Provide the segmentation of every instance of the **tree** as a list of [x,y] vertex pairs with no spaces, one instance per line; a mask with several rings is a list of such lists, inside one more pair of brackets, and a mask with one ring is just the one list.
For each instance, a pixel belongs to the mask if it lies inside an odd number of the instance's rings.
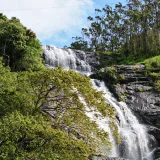
[[73,37],[75,40],[75,42],[72,42],[70,48],[73,49],[81,50],[85,51],[89,51],[90,49],[88,47],[88,42],[87,41],[83,41],[85,40],[81,37]]
[[42,115],[32,116],[29,115],[27,116],[22,115],[20,112],[15,111],[7,116],[0,120],[0,126],[1,130],[0,135],[0,159],[13,160],[17,159],[18,160],[30,160],[28,159],[37,160],[41,160],[46,159],[44,160],[56,159],[54,160],[68,159],[73,160],[78,159],[83,160],[88,159],[87,157],[89,153],[92,154],[88,145],[81,140],[75,140],[71,137],[68,136],[65,132],[51,127],[51,123],[48,121],[46,121]]
[[[1,88],[0,93],[0,127],[2,131],[0,134],[0,154],[2,159],[25,159],[26,156],[29,159],[55,159],[86,159],[90,155],[96,153],[100,146],[104,144],[109,149],[111,148],[110,143],[108,140],[108,133],[99,128],[97,124],[86,115],[86,107],[83,102],[85,101],[90,110],[99,111],[103,117],[107,116],[114,120],[114,111],[110,106],[106,104],[101,92],[98,92],[92,88],[88,77],[83,76],[73,71],[66,71],[61,68],[53,69],[44,69],[34,72],[30,71],[20,72],[10,72],[8,68],[3,67],[2,63],[0,63],[0,71],[2,76],[0,76],[0,84]],[[117,127],[113,126],[113,131],[116,135]],[[79,97],[83,97],[83,100]]]
[[83,41],[87,42],[92,51],[98,51],[102,53],[106,51],[114,53],[120,53],[122,58],[133,57],[131,58],[140,57],[149,57],[160,54],[160,33],[159,29],[160,23],[159,17],[160,13],[159,4],[160,2],[155,0],[151,1],[152,0],[128,0],[126,6],[124,6],[120,3],[116,4],[114,9],[107,4],[102,10],[96,9],[95,17],[88,16],[89,28],[82,28]]
[[[18,19],[14,17],[10,20],[6,18],[7,17],[1,14],[0,17],[0,54],[4,59],[6,63],[10,67],[12,71],[19,71],[31,69],[35,70],[39,69],[43,67],[42,63],[42,59],[40,57],[42,53],[42,49],[39,40],[36,39],[36,35],[30,30],[23,26]],[[34,66],[31,65],[34,63]]]

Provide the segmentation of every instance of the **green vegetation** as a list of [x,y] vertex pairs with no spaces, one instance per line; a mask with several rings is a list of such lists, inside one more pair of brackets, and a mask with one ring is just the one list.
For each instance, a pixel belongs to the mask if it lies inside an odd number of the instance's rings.
[[[114,8],[108,5],[101,9],[95,9],[95,17],[88,16],[89,28],[82,28],[82,37],[77,37],[71,45],[71,47],[76,49],[76,46],[72,44],[77,44],[82,45],[81,49],[95,51],[99,53],[100,58],[105,59],[103,57],[108,53],[111,55],[120,55],[112,60],[112,64],[106,62],[106,65],[121,64],[133,64],[136,62],[140,62],[147,58],[158,55],[160,54],[160,35],[159,31],[160,25],[160,1],[140,0],[128,0],[126,6],[124,6],[120,3],[116,4]],[[85,42],[85,49],[83,46]]]
[[[86,107],[82,100],[83,98],[90,110],[98,110],[104,117],[107,116],[114,120],[114,111],[110,106],[106,104],[101,92],[98,92],[91,87],[90,79],[75,72],[71,71],[64,71],[62,68],[50,69],[45,68],[41,60],[42,48],[40,42],[36,38],[35,33],[22,25],[18,19],[14,17],[10,19],[0,13],[0,112],[0,159],[9,160],[44,160],[62,160],[60,159],[69,160],[88,160],[88,157],[97,153],[101,153],[100,147],[105,145],[107,150],[111,149],[111,144],[108,139],[108,133],[98,127],[96,123],[89,118],[86,114]],[[111,123],[113,133],[118,137],[116,125]]]
[[[88,16],[89,28],[82,28],[82,37],[76,37],[74,42],[71,44],[71,48],[76,49],[77,46],[83,50],[90,50],[95,52],[101,64],[97,67],[101,73],[102,68],[110,66],[121,65],[146,64],[147,75],[152,77],[156,91],[160,91],[160,55],[160,34],[159,30],[160,26],[160,1],[142,0],[127,0],[125,7],[120,3],[116,4],[113,8],[108,5],[101,9],[95,9],[95,17]],[[122,76],[116,75],[116,73],[109,69],[106,73],[108,78],[107,82],[111,85],[120,78],[124,79],[122,74]],[[102,78],[102,75],[99,75],[99,78]],[[85,47],[83,47],[84,45],[85,42]]]
[[[98,110],[103,116],[107,116],[114,120],[114,111],[110,106],[106,104],[101,92],[98,92],[92,88],[90,83],[89,78],[72,71],[65,71],[61,68],[51,69],[46,69],[43,64],[41,59],[42,49],[41,45],[34,32],[23,26],[17,18],[8,19],[4,14],[0,14],[0,111],[0,159],[9,160],[39,160],[43,159],[50,160],[76,160],[87,160],[89,156],[100,152],[100,146],[106,146],[109,151],[111,144],[108,140],[108,133],[99,128],[96,123],[86,116],[86,107],[80,97],[84,99],[87,105],[91,109]],[[100,71],[105,72],[109,85],[118,85],[120,80],[125,80],[123,74],[118,75],[116,68],[110,67],[106,72],[105,67],[109,65],[120,64],[128,64],[141,63],[146,64],[147,74],[151,76],[154,82],[154,86],[157,91],[160,91],[160,55],[160,46],[159,31],[160,25],[159,18],[159,1],[144,0],[140,1],[129,0],[127,6],[124,6],[120,3],[116,5],[114,9],[107,5],[102,10],[96,9],[96,17],[87,17],[90,24],[88,29],[82,28],[83,37],[75,37],[75,42],[71,43],[71,48],[75,49],[79,49],[87,51],[95,51],[101,63],[99,67]],[[118,138],[116,125],[112,123],[111,125],[115,136]],[[94,75],[97,76],[102,79],[102,75]]]
[[42,53],[42,48],[40,42],[36,38],[36,36],[34,32],[29,29],[28,29],[22,25],[18,19],[14,17],[12,19],[8,19],[7,17],[2,14],[0,14],[0,56],[4,58],[5,65],[10,67],[12,71],[34,70],[39,70],[43,67],[42,60],[40,57]]
[[77,158],[80,159],[86,159],[87,155],[91,152],[89,148],[85,143],[80,140],[74,140],[70,137],[63,131],[56,129],[53,128],[49,122],[44,119],[41,115],[33,116],[30,115],[26,116],[23,115],[19,112],[15,111],[3,118],[0,122],[0,127],[2,131],[0,134],[1,140],[0,155],[0,159],[11,160],[16,160],[14,159],[21,160],[27,160],[31,159],[38,160],[47,159],[45,160],[52,159],[69,159],[73,160]]
[[160,92],[160,56],[157,56],[144,60],[143,64],[144,63],[146,67],[147,75],[149,75],[152,79],[154,83],[154,87],[156,91]]
[[83,41],[85,40],[81,37],[71,37],[75,39],[75,42],[71,43],[71,44],[70,48],[73,49],[82,50],[86,51],[90,51],[92,50],[88,48],[88,42],[87,41]]
[[147,69],[150,70],[154,70],[152,71],[160,69],[160,56],[156,56],[152,58],[150,58],[145,60],[144,63]]
[[[65,71],[60,68],[54,70],[50,69],[41,69],[40,71],[10,72],[9,68],[5,67],[0,62],[0,103],[0,130],[1,128],[0,137],[0,159],[10,160],[15,159],[19,160],[32,159],[36,160],[43,159],[58,159],[73,160],[78,159],[87,160],[89,155],[96,154],[100,145],[104,145],[109,149],[111,146],[107,138],[109,134],[98,128],[98,126],[85,115],[85,106],[79,98],[80,94],[83,97],[89,107],[99,110],[103,116],[108,116],[113,119],[114,115],[114,111],[110,106],[105,103],[101,92],[98,92],[92,88],[88,77],[82,76],[78,73],[71,71]],[[111,127],[116,135],[116,126]]]

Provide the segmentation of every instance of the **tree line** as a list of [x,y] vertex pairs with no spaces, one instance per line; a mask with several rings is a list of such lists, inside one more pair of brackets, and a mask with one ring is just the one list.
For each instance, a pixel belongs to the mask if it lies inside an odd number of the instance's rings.
[[71,43],[71,48],[92,51],[105,51],[113,53],[121,53],[126,57],[130,55],[137,56],[143,56],[148,57],[156,55],[160,53],[160,1],[156,0],[128,0],[126,6],[125,6],[120,3],[116,4],[114,8],[108,5],[101,9],[95,9],[95,17],[88,16],[89,28],[82,28],[82,37],[75,37],[75,42]]

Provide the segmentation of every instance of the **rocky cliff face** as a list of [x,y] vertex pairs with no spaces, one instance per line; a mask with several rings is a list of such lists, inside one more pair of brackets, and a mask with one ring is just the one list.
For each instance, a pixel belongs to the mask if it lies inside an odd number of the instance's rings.
[[[146,124],[148,127],[148,133],[152,135],[156,138],[157,142],[157,146],[160,146],[160,94],[154,91],[153,87],[153,83],[151,79],[150,78],[146,76],[145,66],[143,65],[127,65],[125,66],[114,66],[114,70],[116,71],[116,75],[112,73],[112,76],[115,76],[116,81],[110,85],[110,89],[116,94],[119,99],[125,101],[127,104],[132,110],[136,115],[141,123]],[[110,68],[105,68],[105,71],[101,76],[102,79],[105,79],[106,83],[109,77],[107,73],[109,69]],[[159,150],[154,151],[157,152],[157,157],[159,157],[158,155]]]
[[145,75],[145,67],[142,65],[137,65],[133,66],[115,66],[117,70],[118,74],[123,74],[124,78],[120,80],[119,81],[119,85],[115,85],[115,91],[119,96],[120,98],[125,100],[125,101],[128,105],[138,116],[140,121],[144,123],[155,127],[160,128],[160,94],[155,92],[154,93],[153,85],[152,81],[147,77]]

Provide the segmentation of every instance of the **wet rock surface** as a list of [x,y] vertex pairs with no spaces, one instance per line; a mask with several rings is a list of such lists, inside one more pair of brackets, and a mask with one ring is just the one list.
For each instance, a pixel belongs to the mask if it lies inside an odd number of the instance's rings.
[[127,159],[116,157],[107,157],[99,155],[95,156],[94,156],[89,159],[90,160],[129,160]]
[[129,65],[127,66],[115,66],[117,73],[122,75],[125,77],[121,80],[119,80],[119,85],[114,85],[113,88],[114,91],[118,96],[122,100],[126,102],[127,104],[132,110],[136,115],[141,123],[148,125],[149,133],[155,136],[157,140],[158,144],[159,147],[160,145],[160,94],[155,92],[153,88],[153,83],[151,79],[145,75],[145,66],[143,65]]
[[46,45],[47,46],[43,46],[43,53],[42,55],[45,61],[46,65],[46,67],[50,68],[60,66],[66,69],[70,69],[75,70],[82,72],[90,72],[94,73],[97,72],[96,68],[95,68],[98,64],[99,66],[99,61],[98,61],[94,52],[85,52],[80,50],[68,49],[66,48],[62,49]]

